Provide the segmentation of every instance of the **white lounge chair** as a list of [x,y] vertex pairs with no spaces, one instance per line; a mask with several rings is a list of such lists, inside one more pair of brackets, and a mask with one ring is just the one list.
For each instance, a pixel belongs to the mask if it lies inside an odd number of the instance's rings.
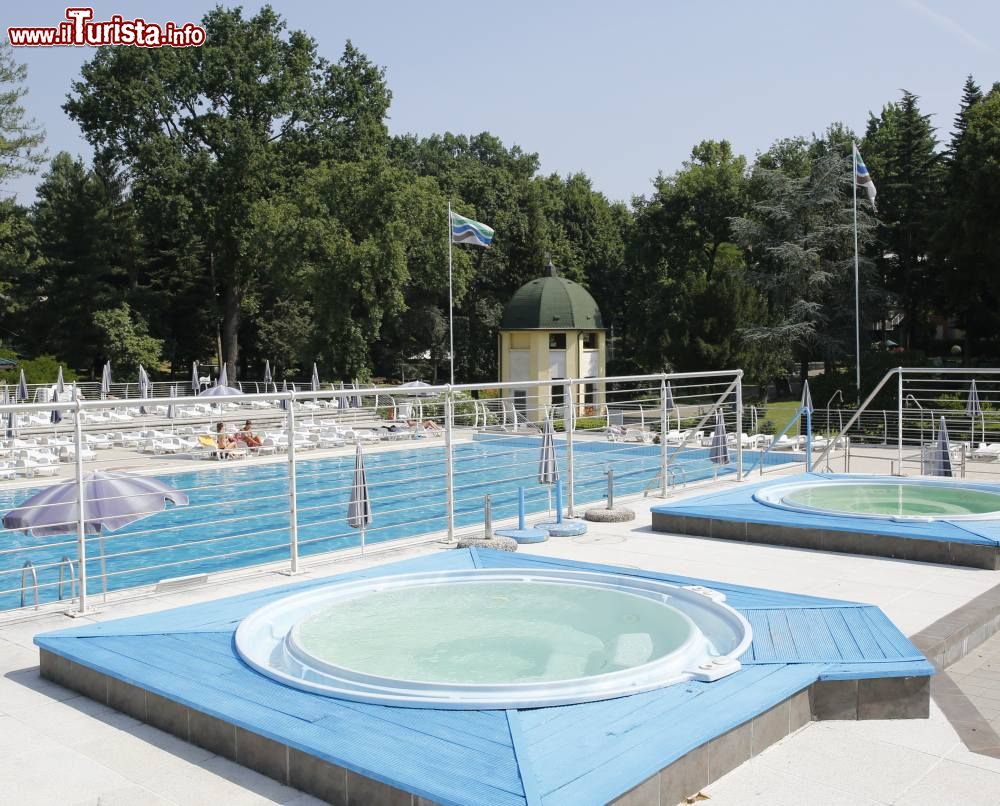
[[58,461],[48,456],[39,455],[34,458],[26,457],[17,460],[15,464],[16,472],[28,478],[36,476],[53,476],[57,474],[59,470]]
[[0,479],[12,479],[16,477],[16,463],[3,461],[5,462],[0,462]]
[[[59,451],[59,460],[65,462],[71,462],[75,461],[77,453],[77,448],[73,445],[61,447]],[[85,445],[80,448],[80,456],[84,462],[93,461],[96,456],[95,451]]]

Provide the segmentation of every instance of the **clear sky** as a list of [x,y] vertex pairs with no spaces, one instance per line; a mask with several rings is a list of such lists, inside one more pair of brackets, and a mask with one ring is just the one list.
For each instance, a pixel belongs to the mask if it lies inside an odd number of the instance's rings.
[[[303,28],[317,40],[321,55],[337,59],[348,37],[374,61],[386,67],[393,98],[389,124],[392,133],[489,132],[539,154],[544,172],[586,172],[610,198],[625,200],[648,191],[657,172],[673,173],[700,139],[729,139],[738,151],[751,157],[780,137],[820,132],[837,119],[862,132],[869,114],[907,89],[917,94],[946,140],[965,76],[971,72],[985,89],[1000,78],[1000,2],[993,0],[845,0],[825,4],[810,0],[673,0],[617,2],[610,0],[506,0],[496,3],[392,2],[278,2],[272,4],[293,28]],[[45,128],[50,157],[62,149],[88,157],[90,149],[60,108],[82,63],[94,53],[90,48],[17,48],[14,56],[29,67],[27,110]],[[211,2],[127,2],[95,4],[96,21],[118,14],[154,21],[197,22]],[[37,1],[6,6],[3,25],[50,25],[63,20],[66,2]],[[38,176],[25,178],[8,187],[24,202],[32,201]],[[248,13],[261,3],[247,2]]]

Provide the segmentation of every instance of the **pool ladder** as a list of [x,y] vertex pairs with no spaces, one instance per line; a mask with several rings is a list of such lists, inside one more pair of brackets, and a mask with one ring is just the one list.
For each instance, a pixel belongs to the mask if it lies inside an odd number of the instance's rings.
[[[20,590],[20,607],[25,608],[29,590],[34,601],[34,610],[39,608],[39,584],[37,570],[29,558],[22,566]],[[77,595],[77,580],[74,563],[69,557],[65,555],[58,563],[59,573],[57,591],[58,600],[62,601],[64,597],[64,586],[68,584],[69,588],[69,597],[74,599]],[[30,576],[30,585],[26,583]]]

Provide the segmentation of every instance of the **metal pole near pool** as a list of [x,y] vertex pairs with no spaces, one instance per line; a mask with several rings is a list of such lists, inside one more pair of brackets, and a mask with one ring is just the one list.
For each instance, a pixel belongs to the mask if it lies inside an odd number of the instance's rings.
[[445,394],[445,437],[446,459],[446,499],[447,521],[447,540],[452,541],[455,537],[454,496],[454,467],[453,444],[453,403],[451,386],[449,385]]
[[660,467],[661,489],[661,497],[666,498],[668,494],[667,463],[668,462],[667,443],[666,437],[668,428],[667,423],[666,388],[666,376],[662,376],[660,386]]
[[289,518],[290,550],[290,561],[289,574],[299,574],[298,534],[297,523],[297,488],[295,442],[295,417],[294,410],[295,394],[292,390],[289,394],[289,405],[287,413],[288,449]]
[[76,401],[75,410],[74,438],[75,444],[75,478],[77,490],[78,511],[77,528],[79,591],[79,607],[78,614],[82,616],[88,612],[87,601],[86,540],[83,472],[82,445],[82,419],[81,402],[78,396]]
[[567,384],[566,391],[567,405],[564,420],[564,429],[566,437],[567,463],[567,515],[572,518],[574,514],[574,455],[573,444],[576,414],[575,393],[575,381],[571,381]]
[[900,366],[897,370],[898,381],[897,390],[897,423],[898,427],[897,434],[897,475],[903,475],[902,469],[903,453],[903,417],[902,413],[903,399],[903,371]]
[[735,393],[736,397],[736,423],[737,445],[737,481],[743,481],[743,408],[742,385],[742,370],[738,375]]

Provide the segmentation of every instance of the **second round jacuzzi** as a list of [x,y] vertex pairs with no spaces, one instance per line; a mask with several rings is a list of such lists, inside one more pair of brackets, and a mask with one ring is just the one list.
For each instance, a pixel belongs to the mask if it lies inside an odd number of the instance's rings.
[[873,476],[848,476],[843,478],[804,480],[762,487],[754,493],[755,500],[762,504],[805,513],[888,519],[897,521],[972,520],[1000,520],[1000,489],[994,485],[944,480],[893,478]]
[[291,595],[256,610],[243,620],[236,631],[236,650],[252,668],[290,686],[340,698],[398,706],[456,709],[522,708],[610,699],[693,679],[711,681],[737,671],[752,637],[749,623],[715,591],[611,573],[528,569],[472,569],[456,571],[395,575],[336,583]]

